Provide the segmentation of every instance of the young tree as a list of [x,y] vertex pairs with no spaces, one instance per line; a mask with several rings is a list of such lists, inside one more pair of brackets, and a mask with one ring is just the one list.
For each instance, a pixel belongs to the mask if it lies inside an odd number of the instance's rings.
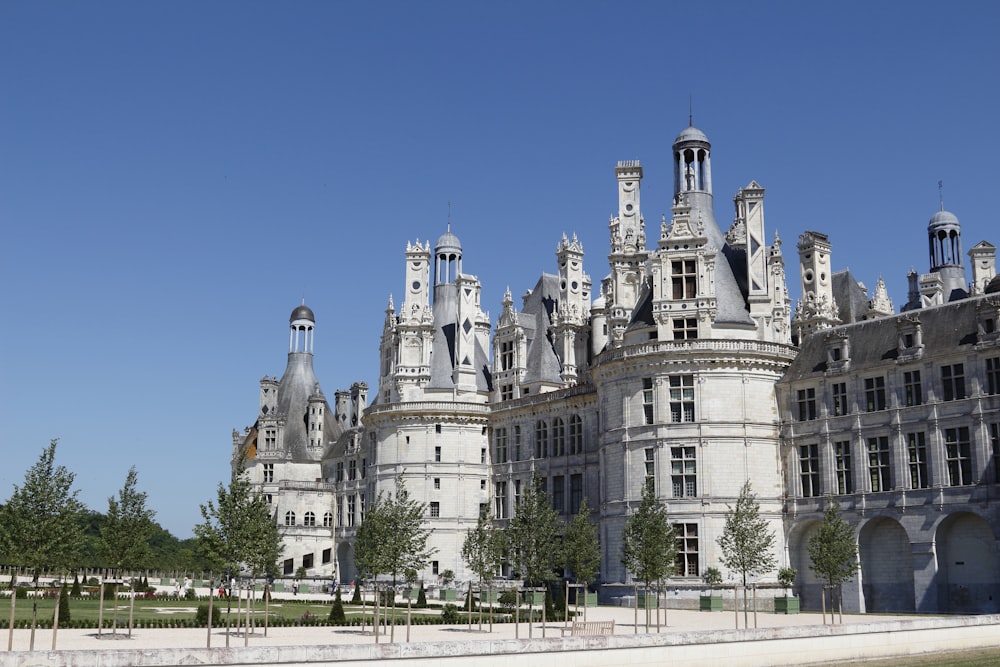
[[[485,512],[480,514],[476,527],[468,531],[463,543],[461,553],[464,561],[479,579],[479,587],[481,591],[485,581],[494,577],[502,562],[504,547],[502,535],[494,526],[492,514]],[[479,613],[479,625],[482,626],[482,607],[480,604]]]
[[[0,557],[5,562],[24,566],[31,572],[33,582],[37,584],[40,573],[46,568],[64,571],[77,563],[83,547],[83,518],[85,509],[77,497],[79,491],[71,489],[75,476],[64,467],[55,465],[57,439],[53,439],[43,451],[38,460],[26,473],[23,486],[15,485],[13,493],[0,510]],[[33,650],[37,611],[37,602],[33,602],[31,644]]]
[[[152,553],[149,542],[153,532],[153,519],[155,512],[146,508],[147,493],[137,491],[137,473],[134,466],[129,469],[124,486],[119,491],[117,499],[113,496],[108,498],[108,511],[100,530],[101,539],[100,548],[103,561],[119,571],[123,569],[132,570],[148,566]],[[133,578],[130,610],[129,631],[131,633],[134,604],[135,583]],[[113,627],[117,626],[117,604],[113,620]]]
[[558,514],[552,507],[548,496],[540,487],[540,480],[533,477],[516,508],[508,529],[508,536],[512,563],[528,586],[539,586],[557,578],[553,571],[556,565],[561,559],[560,533],[562,528],[558,518]]
[[[652,583],[674,573],[676,566],[676,546],[674,530],[669,521],[666,508],[656,500],[654,489],[649,485],[643,485],[642,496],[638,509],[627,518],[623,534],[623,546],[622,563],[632,574],[634,578],[644,583],[644,587],[648,589]],[[650,622],[650,612],[647,604],[646,611],[646,620],[647,630]]]
[[[578,512],[567,527],[563,540],[564,564],[565,568],[573,572],[577,582],[582,585],[584,594],[587,592],[587,587],[597,576],[599,570],[601,554],[597,531],[597,527],[590,522],[590,510],[584,497]],[[584,610],[584,620],[586,617],[586,604]]]
[[[857,557],[858,547],[851,526],[841,518],[839,511],[839,503],[830,496],[823,521],[818,531],[810,537],[807,547],[811,563],[810,568],[825,581],[831,592],[831,610],[833,606],[832,590],[853,577],[859,568]],[[825,606],[825,591],[823,597]]]
[[748,480],[741,489],[735,508],[731,507],[727,513],[722,535],[717,540],[721,553],[720,562],[730,570],[740,575],[744,590],[744,623],[746,627],[748,613],[746,584],[749,577],[766,573],[776,568],[776,559],[773,553],[775,537],[774,531],[769,529],[768,522],[760,516],[760,506]]

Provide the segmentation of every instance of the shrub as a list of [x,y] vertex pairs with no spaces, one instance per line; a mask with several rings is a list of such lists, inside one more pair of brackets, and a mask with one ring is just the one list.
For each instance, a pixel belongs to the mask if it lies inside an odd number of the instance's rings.
[[74,580],[71,591],[71,595],[74,597],[81,597],[82,593],[81,586],[78,575],[74,575]]
[[335,598],[332,605],[328,620],[332,623],[342,625],[346,623],[346,615],[343,606],[340,589],[338,586],[336,589]]
[[418,592],[416,603],[417,608],[426,608],[427,604],[426,596],[424,586],[422,581],[421,583]]
[[27,589],[23,587],[17,587],[15,590],[15,595],[16,599],[27,599]]
[[703,578],[706,584],[713,586],[721,584],[722,580],[722,575],[718,568],[710,567],[703,572]]
[[456,624],[460,622],[460,618],[457,607],[453,604],[446,604],[441,614],[441,622],[445,624]]
[[777,578],[780,586],[784,588],[789,588],[793,586],[797,575],[796,569],[791,567],[780,568],[777,574]]
[[63,582],[59,602],[59,627],[64,628],[69,626],[71,622],[71,617],[69,603],[69,599],[67,589],[67,585]]
[[188,588],[187,590],[186,588],[185,596],[184,596],[186,600],[195,600],[196,598],[196,594],[194,588]]
[[361,588],[359,584],[355,584],[354,593],[350,603],[353,605],[362,605]]
[[[202,627],[207,627],[208,623],[208,605],[199,605],[196,612],[195,619],[195,625]],[[220,607],[216,605],[212,609],[212,627],[218,627],[222,625]]]

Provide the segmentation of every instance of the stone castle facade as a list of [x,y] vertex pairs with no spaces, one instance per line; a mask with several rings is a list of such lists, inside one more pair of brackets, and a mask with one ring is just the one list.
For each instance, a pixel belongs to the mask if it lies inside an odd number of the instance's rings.
[[995,536],[1000,530],[1000,352],[997,329],[1000,295],[992,245],[983,242],[972,249],[973,280],[966,284],[958,220],[942,210],[929,226],[931,265],[928,275],[911,275],[909,301],[898,315],[880,278],[873,297],[846,271],[833,272],[829,237],[817,232],[803,232],[797,245],[803,298],[792,311],[780,238],[764,234],[764,189],[753,180],[734,196],[734,222],[725,230],[715,221],[710,144],[704,132],[688,126],[673,142],[673,207],[650,248],[639,199],[644,170],[637,160],[617,164],[618,215],[611,217],[607,275],[595,285],[586,270],[580,241],[562,235],[553,273],[543,273],[516,305],[508,290],[495,326],[480,306],[480,281],[463,270],[461,243],[450,229],[434,243],[406,243],[403,298],[398,309],[390,298],[379,347],[379,380],[370,403],[366,384],[356,383],[329,406],[312,371],[314,313],[303,304],[291,313],[288,367],[280,380],[264,377],[255,426],[233,434],[234,464],[245,452],[251,478],[270,499],[285,538],[284,573],[354,580],[352,538],[374,498],[402,476],[411,495],[426,504],[434,560],[420,576],[433,583],[446,569],[471,580],[459,553],[466,533],[487,509],[503,526],[532,478],[540,479],[555,508],[567,522],[586,498],[602,544],[600,583],[604,597],[620,596],[632,581],[620,562],[622,529],[648,483],[666,505],[679,537],[676,585],[699,583],[706,567],[719,566],[717,538],[744,482],[749,479],[775,535],[778,562],[798,568],[804,605],[818,604],[818,583],[810,576],[805,545],[831,495],[859,533],[861,573],[845,596],[846,606],[862,610],[997,610],[1000,606],[1000,567]]

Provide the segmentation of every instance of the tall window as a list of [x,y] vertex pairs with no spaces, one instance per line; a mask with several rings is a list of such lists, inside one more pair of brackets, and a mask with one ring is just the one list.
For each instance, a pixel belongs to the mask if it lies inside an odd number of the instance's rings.
[[343,497],[339,497],[337,504],[337,527],[344,527],[344,501]]
[[546,456],[548,448],[548,428],[546,422],[542,420],[536,421],[535,436],[535,458],[543,458]]
[[436,518],[440,517],[440,502],[436,501],[430,501],[429,506],[430,518]]
[[678,576],[698,576],[699,572],[698,549],[698,534],[697,523],[679,523],[674,525],[675,538],[677,549],[676,572]]
[[853,484],[851,462],[851,456],[850,441],[838,441],[833,443],[834,447],[835,468],[837,483],[837,493],[842,495],[853,493]]
[[697,265],[695,260],[673,260],[671,263],[672,287],[672,299],[691,299],[696,297],[697,291]]
[[815,420],[817,416],[815,393],[815,388],[799,389],[797,395],[798,421],[802,421]]
[[697,318],[677,318],[672,320],[673,336],[673,340],[697,339]]
[[521,429],[520,425],[515,425],[513,430],[514,446],[513,461],[520,461],[522,457],[521,447],[522,443],[521,433]]
[[951,486],[973,485],[971,461],[971,447],[968,427],[945,428],[946,460],[949,482]]
[[642,395],[644,424],[654,424],[654,401],[653,380],[650,378],[644,378],[642,382]]
[[583,453],[583,435],[582,420],[579,415],[572,415],[569,420],[569,453],[572,455]]
[[513,502],[515,507],[519,505],[521,500],[521,480],[514,480],[513,485]]
[[313,527],[316,525],[316,518],[314,512],[309,511],[304,514],[303,521],[303,525]]
[[906,433],[907,449],[911,489],[929,488],[930,484],[928,469],[925,433],[921,432]]
[[563,420],[558,417],[553,420],[552,435],[552,440],[551,444],[553,456],[565,456],[565,426]]
[[437,462],[441,462],[442,458],[442,448],[439,446],[435,446],[434,455],[434,461]]
[[323,527],[333,527],[333,515],[329,512],[325,512],[323,518]]
[[802,489],[802,495],[805,497],[814,497],[821,495],[820,486],[820,481],[818,444],[800,445],[800,473]]
[[355,480],[357,477],[357,461],[352,459],[348,463],[348,480]]
[[269,429],[265,431],[265,450],[274,450],[276,447],[276,434],[274,430]]
[[582,503],[583,495],[583,474],[572,474],[570,477],[570,513],[576,515],[579,511]]
[[285,519],[284,524],[287,526],[296,526],[296,517],[294,512],[288,511],[285,515]]
[[673,497],[695,497],[697,493],[695,446],[682,446],[680,447],[671,447],[671,463],[672,493]]
[[964,367],[963,363],[951,365],[943,366],[941,370],[943,397],[943,401],[948,401],[964,399],[966,395],[965,392]]
[[868,464],[871,488],[872,492],[888,491],[891,487],[890,476],[890,456],[887,436],[880,436],[867,438],[868,448]]
[[356,499],[353,494],[347,497],[347,523],[348,527],[352,527],[355,525],[356,509]]
[[989,431],[991,444],[991,448],[994,467],[994,483],[1000,483],[1000,423],[989,424]]
[[495,515],[497,519],[507,519],[507,481],[499,481],[494,484],[495,492]]
[[903,375],[904,385],[904,406],[910,406],[922,405],[923,401],[921,379],[919,370],[905,371]]
[[644,449],[645,484],[651,491],[655,491],[655,448],[649,447]]
[[272,483],[274,480],[274,463],[264,463],[263,466],[263,483]]
[[514,369],[514,341],[502,341],[500,344],[500,370],[507,371]]
[[552,506],[557,512],[561,514],[565,512],[565,481],[564,476],[560,475],[552,477]]
[[848,405],[846,384],[845,382],[831,384],[832,408],[832,412],[833,416],[847,415],[849,410]]
[[866,411],[871,412],[885,410],[886,405],[885,381],[884,377],[874,377],[864,379],[865,389]]
[[494,431],[495,451],[495,463],[507,463],[508,439],[508,433],[506,428],[498,428]]
[[674,375],[669,377],[669,386],[671,422],[693,422],[695,418],[694,389],[694,375]]
[[1000,356],[996,357],[988,358],[985,360],[986,372],[986,393],[991,395],[1000,394]]
[[360,522],[364,522],[365,518],[366,501],[366,497],[364,493],[358,494],[358,500],[359,518]]
[[343,461],[338,461],[336,467],[336,481],[341,483],[344,479],[344,465]]

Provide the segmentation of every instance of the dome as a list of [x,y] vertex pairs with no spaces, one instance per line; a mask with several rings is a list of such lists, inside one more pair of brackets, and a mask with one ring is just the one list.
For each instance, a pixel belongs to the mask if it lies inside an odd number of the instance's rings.
[[986,286],[984,290],[985,294],[996,294],[1000,293],[1000,273],[992,278]]
[[461,251],[461,243],[457,236],[455,235],[450,230],[440,236],[435,245],[435,251],[438,252],[445,250],[457,251],[459,254]]
[[935,229],[945,227],[958,227],[960,223],[957,217],[953,213],[943,210],[942,210],[935,213],[930,220],[928,227],[930,229]]
[[292,311],[289,321],[294,322],[298,320],[307,320],[315,323],[315,317],[313,311],[303,303]]
[[682,131],[676,138],[674,142],[675,146],[677,144],[689,142],[698,142],[709,143],[708,137],[700,130],[692,126],[689,126]]

